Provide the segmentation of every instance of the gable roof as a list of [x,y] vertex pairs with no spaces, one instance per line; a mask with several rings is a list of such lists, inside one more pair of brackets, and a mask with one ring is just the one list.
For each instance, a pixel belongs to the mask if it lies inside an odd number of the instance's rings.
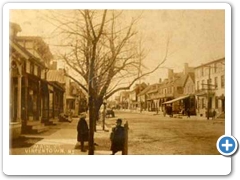
[[225,57],[222,58],[208,62],[209,63],[202,64],[198,66],[197,65],[194,69],[200,68],[206,66],[207,66],[213,63],[224,61],[225,63]]
[[144,95],[151,89],[151,85],[148,86],[139,93],[138,96]]
[[188,74],[183,84],[183,88],[184,87],[188,79],[189,79],[190,77],[195,84],[195,73],[192,72],[188,73]]
[[58,82],[63,84],[65,83],[65,79],[64,72],[61,70],[49,70],[47,73],[47,80],[50,81]]

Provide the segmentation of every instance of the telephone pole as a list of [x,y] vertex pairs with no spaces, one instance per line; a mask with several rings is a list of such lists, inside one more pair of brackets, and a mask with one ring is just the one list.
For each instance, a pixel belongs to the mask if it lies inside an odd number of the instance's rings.
[[207,118],[209,121],[209,117],[210,105],[210,91],[209,93],[210,87],[210,66],[208,66],[209,71],[208,74],[207,90],[207,99],[208,103],[207,110]]

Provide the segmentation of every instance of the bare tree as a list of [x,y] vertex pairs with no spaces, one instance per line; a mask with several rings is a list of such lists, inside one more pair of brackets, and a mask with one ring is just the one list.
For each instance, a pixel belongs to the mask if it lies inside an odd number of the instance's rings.
[[97,10],[93,11],[89,10],[73,10],[66,12],[56,11],[45,19],[52,23],[56,28],[54,32],[55,36],[62,37],[63,40],[59,43],[59,47],[64,47],[65,51],[61,48],[59,56],[78,76],[66,75],[76,82],[77,82],[80,87],[88,93],[89,121],[90,130],[89,141],[89,155],[94,155],[94,134],[95,124],[99,114],[98,114],[104,98],[108,99],[111,96],[118,91],[130,89],[133,84],[139,79],[152,73],[158,69],[166,60],[168,52],[168,43],[167,41],[165,57],[156,64],[155,68],[144,72],[142,72],[144,52],[138,48],[138,38],[135,25],[136,25],[140,17],[132,18],[129,22],[121,16],[125,13],[123,11],[105,10]]

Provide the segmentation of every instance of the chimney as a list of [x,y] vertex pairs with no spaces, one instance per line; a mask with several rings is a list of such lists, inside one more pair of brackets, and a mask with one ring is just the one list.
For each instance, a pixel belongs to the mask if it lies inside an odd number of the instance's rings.
[[168,79],[174,78],[173,77],[173,69],[168,69]]
[[9,33],[10,31],[10,38],[15,38],[17,36],[18,32],[21,32],[22,30],[20,26],[16,23],[11,23],[10,21]]
[[188,63],[184,63],[184,72],[183,72],[185,75],[189,73],[189,70]]
[[160,77],[159,79],[159,83],[162,83],[162,79]]

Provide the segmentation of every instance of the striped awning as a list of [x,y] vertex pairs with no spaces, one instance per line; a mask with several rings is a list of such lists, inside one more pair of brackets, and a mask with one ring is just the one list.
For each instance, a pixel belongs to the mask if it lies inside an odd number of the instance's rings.
[[183,96],[170,100],[171,101],[167,101],[161,104],[168,104],[178,101],[185,99],[191,96],[189,95],[185,95],[187,96]]

